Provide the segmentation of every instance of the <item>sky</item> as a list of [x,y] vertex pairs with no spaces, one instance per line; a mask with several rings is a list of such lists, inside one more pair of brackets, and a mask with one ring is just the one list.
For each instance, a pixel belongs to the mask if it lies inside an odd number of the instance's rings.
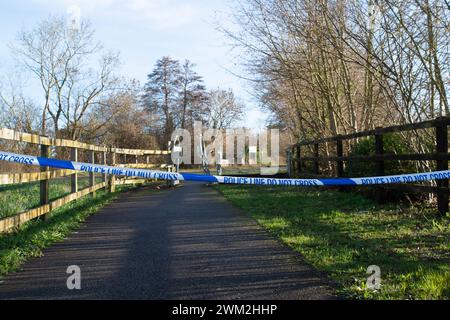
[[[136,79],[144,84],[157,59],[167,55],[182,61],[188,59],[197,64],[197,72],[204,77],[205,85],[211,89],[219,87],[223,89],[231,88],[246,106],[246,114],[241,124],[253,128],[262,128],[268,116],[259,110],[257,101],[252,98],[250,84],[232,74],[241,74],[239,62],[236,57],[239,53],[231,50],[227,38],[216,29],[217,20],[226,26],[231,9],[229,0],[28,0],[0,1],[0,73],[7,78],[15,63],[8,45],[13,43],[18,32],[23,29],[27,30],[32,28],[41,20],[51,15],[68,15],[69,8],[75,6],[81,9],[81,17],[89,19],[96,31],[96,39],[101,41],[106,49],[120,51],[121,61],[120,75]],[[39,95],[37,84],[27,80],[25,91],[35,98]]]

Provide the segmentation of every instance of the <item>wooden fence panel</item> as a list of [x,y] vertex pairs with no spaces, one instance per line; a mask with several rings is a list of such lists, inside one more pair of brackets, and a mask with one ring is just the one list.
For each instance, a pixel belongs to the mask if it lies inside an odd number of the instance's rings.
[[[49,202],[49,181],[51,180],[46,179],[40,181],[40,205],[43,206],[48,204]],[[47,159],[50,155],[50,153],[49,146],[45,145],[41,145],[41,157],[46,157]],[[41,172],[48,172],[50,168],[46,167],[40,167]],[[48,216],[44,215],[44,219],[48,218],[46,217]]]
[[73,201],[83,197],[105,187],[105,183],[100,183],[95,186],[84,189],[76,193],[73,193],[47,204],[41,206],[37,208],[9,217],[0,220],[0,233],[6,232],[18,227],[23,224],[33,219],[40,217],[45,216],[52,211],[60,207]]
[[[383,128],[350,134],[305,141],[296,144],[290,147],[291,155],[296,155],[296,157],[291,159],[292,166],[296,168],[296,171],[288,170],[304,176],[307,175],[311,177],[312,175],[305,172],[301,173],[303,168],[302,163],[308,161],[314,162],[313,172],[316,178],[320,171],[320,161],[330,163],[335,161],[336,167],[336,173],[337,177],[344,177],[344,163],[351,160],[366,161],[372,161],[376,163],[376,176],[385,176],[385,161],[436,161],[438,171],[449,169],[448,163],[450,160],[448,137],[448,127],[450,124],[450,117],[441,117],[434,120],[426,121],[419,123],[402,125]],[[430,128],[434,128],[436,133],[436,152],[427,154],[385,154],[384,145],[384,135],[388,133],[402,132]],[[437,187],[418,185],[392,185],[380,187],[381,188],[393,188],[410,192],[428,193],[432,192],[437,195],[438,205],[438,211],[444,214],[449,211],[449,180],[440,180],[436,181]],[[343,141],[366,137],[375,137],[375,155],[360,155],[344,156],[343,151]],[[335,143],[336,147],[336,156],[319,156],[319,144],[330,142]],[[301,156],[300,147],[312,146],[314,156]],[[385,190],[380,190],[378,199],[383,202]]]
[[[115,192],[115,185],[138,184],[144,184],[149,180],[127,178],[119,179],[111,175],[108,180],[107,174],[102,176],[102,183],[95,185],[95,174],[89,173],[89,187],[79,191],[78,178],[78,172],[71,170],[57,170],[51,171],[46,167],[40,167],[40,172],[32,173],[12,173],[0,174],[0,185],[7,185],[36,182],[40,182],[40,207],[9,217],[0,220],[0,233],[9,231],[14,229],[26,222],[39,217],[46,217],[49,212],[63,205],[80,198],[89,195],[94,196],[96,191],[103,188],[111,192]],[[79,150],[85,150],[89,151],[89,162],[95,163],[95,152],[101,153],[101,163],[106,165],[109,154],[111,159],[110,165],[116,166],[116,157],[121,154],[126,158],[127,155],[135,156],[135,162],[129,167],[136,168],[143,168],[148,169],[160,167],[162,169],[170,169],[170,165],[164,164],[159,165],[150,163],[149,156],[156,155],[170,155],[171,151],[157,150],[140,150],[113,148],[102,146],[97,146],[76,141],[61,139],[55,139],[38,135],[20,132],[4,128],[0,128],[0,139],[39,145],[41,150],[41,156],[49,158],[50,147],[65,147],[70,148],[70,155],[71,161],[78,162]],[[50,180],[71,175],[71,194],[55,201],[49,203],[49,186]],[[145,164],[140,164],[138,160],[139,155],[145,157]]]
[[54,139],[42,136],[20,132],[15,131],[10,129],[0,128],[0,139],[15,141],[48,146],[61,147],[75,147],[81,149],[97,151],[108,151],[108,147],[97,146],[84,143],[77,141],[62,139]]
[[37,182],[43,180],[47,180],[59,178],[73,175],[77,171],[69,170],[58,170],[54,171],[48,171],[36,173],[24,173],[2,174],[0,176],[0,185],[4,185],[19,184]]
[[[74,173],[71,177],[71,192],[74,193],[78,192],[78,174],[79,173],[75,172]],[[78,149],[74,147],[72,147],[71,150],[71,161],[78,162]]]

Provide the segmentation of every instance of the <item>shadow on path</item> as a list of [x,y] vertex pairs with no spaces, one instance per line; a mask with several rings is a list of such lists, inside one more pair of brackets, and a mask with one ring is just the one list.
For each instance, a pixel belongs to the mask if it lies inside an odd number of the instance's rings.
[[[0,289],[0,299],[291,299],[333,299],[327,280],[312,268],[303,262],[298,255],[273,238],[250,218],[229,203],[215,191],[201,184],[188,183],[182,188],[157,192],[143,188],[137,191],[122,194],[119,199],[104,208],[97,214],[88,218],[85,224],[65,241],[46,249],[43,257],[32,259],[24,265],[23,270],[5,277]],[[66,286],[67,275],[66,270],[69,265],[80,265],[82,276],[82,290],[69,291]]]

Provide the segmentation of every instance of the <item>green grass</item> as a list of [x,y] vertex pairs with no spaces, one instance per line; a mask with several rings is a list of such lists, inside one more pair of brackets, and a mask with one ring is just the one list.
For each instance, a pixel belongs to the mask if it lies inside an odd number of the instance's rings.
[[[40,195],[39,193],[40,185],[39,181],[34,183],[0,186],[0,219],[24,212],[28,210],[39,206],[40,200]],[[55,200],[71,193],[70,177],[65,178],[55,179],[50,181],[49,197],[51,201]],[[89,186],[89,180],[87,176],[80,176],[78,180],[79,190],[80,190]],[[102,179],[101,177],[96,177],[96,183],[101,183]]]
[[[45,221],[39,219],[25,223],[17,232],[9,234],[0,235],[0,275],[4,275],[10,272],[18,270],[23,263],[30,258],[37,257],[42,255],[42,250],[54,243],[62,241],[88,217],[96,212],[117,197],[119,193],[129,189],[126,187],[117,187],[116,193],[109,193],[98,190],[95,197],[87,196],[63,206],[53,211],[49,215],[49,219]],[[21,206],[25,203],[26,195],[30,194],[30,198],[34,200],[34,194],[32,194],[33,187],[26,187],[20,186],[15,191],[8,190],[12,196],[19,195]],[[57,196],[61,192],[67,190],[60,186],[53,191],[53,196]],[[26,190],[26,194],[21,194],[21,189]]]
[[[347,298],[366,299],[450,299],[450,219],[431,211],[411,208],[404,209],[378,205],[358,194],[326,190],[319,190],[285,187],[229,186],[221,185],[216,187],[228,199],[237,206],[245,210],[263,226],[304,257],[310,264],[323,271],[337,284],[336,293]],[[381,267],[381,289],[377,291],[366,288],[367,275],[366,270],[371,264]]]

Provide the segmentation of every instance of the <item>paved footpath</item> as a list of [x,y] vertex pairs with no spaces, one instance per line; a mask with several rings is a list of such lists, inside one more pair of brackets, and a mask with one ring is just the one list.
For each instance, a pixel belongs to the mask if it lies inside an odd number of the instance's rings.
[[[22,271],[5,277],[0,285],[0,299],[290,299],[333,299],[328,283],[323,276],[302,261],[301,257],[272,237],[245,214],[225,200],[217,191],[198,183],[187,183],[184,187],[156,192],[144,188],[123,194],[115,201],[87,220],[85,224],[65,241],[54,245],[44,251],[44,256],[32,259],[24,265]],[[66,284],[67,277],[66,270],[69,265],[78,265],[81,269],[81,290],[68,291]]]

